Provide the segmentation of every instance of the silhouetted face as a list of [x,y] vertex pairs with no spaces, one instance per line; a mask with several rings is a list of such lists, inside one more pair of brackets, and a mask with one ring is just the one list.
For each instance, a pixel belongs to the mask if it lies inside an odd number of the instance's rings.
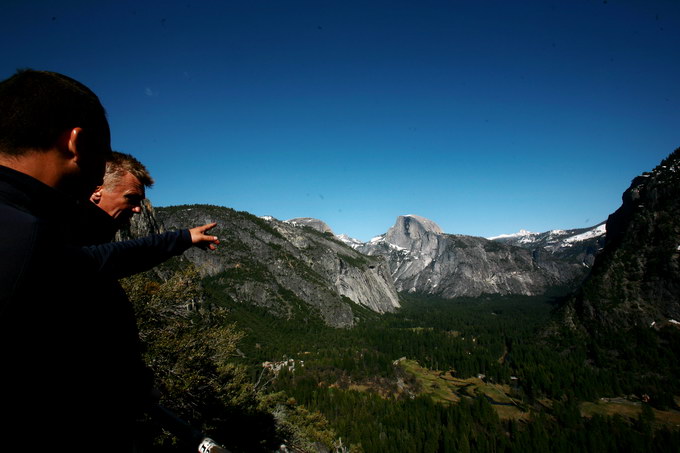
[[102,184],[103,179],[106,167],[106,162],[111,155],[110,134],[108,127],[108,123],[104,121],[101,131],[94,130],[91,137],[88,131],[83,131],[84,139],[84,144],[86,147],[85,153],[81,155],[81,159],[80,166],[86,181],[85,184],[89,184],[90,189],[86,194],[92,193],[93,188]]
[[[110,157],[111,153],[109,133],[107,129],[100,131],[93,129],[87,130],[76,128],[80,130],[75,140],[78,154],[77,169],[63,172],[62,179],[59,184],[59,189],[78,199],[87,199],[103,182],[106,166],[106,162]],[[75,129],[71,133],[71,138],[74,138]]]
[[111,187],[103,186],[93,196],[93,201],[102,209],[115,219],[119,226],[125,226],[129,224],[133,214],[141,212],[141,203],[145,196],[145,189],[143,184],[134,176],[128,172],[123,175],[117,183],[111,184]]

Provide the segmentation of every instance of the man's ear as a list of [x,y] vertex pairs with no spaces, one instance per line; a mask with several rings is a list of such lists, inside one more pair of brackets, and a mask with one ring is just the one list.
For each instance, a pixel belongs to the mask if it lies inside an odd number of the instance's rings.
[[81,127],[77,127],[70,130],[68,137],[67,146],[68,151],[70,155],[75,160],[76,164],[80,159],[83,146],[83,132]]
[[82,128],[77,127],[69,130],[65,130],[60,136],[57,142],[57,148],[64,161],[73,161],[76,163],[80,158],[80,154],[82,147]]
[[91,196],[89,200],[98,205],[101,200],[102,194],[102,186],[98,186],[95,190],[95,191]]

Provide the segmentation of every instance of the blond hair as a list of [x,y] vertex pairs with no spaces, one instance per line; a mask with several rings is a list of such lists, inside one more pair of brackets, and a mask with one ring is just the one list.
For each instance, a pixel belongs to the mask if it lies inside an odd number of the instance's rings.
[[144,165],[131,155],[115,151],[113,151],[110,158],[106,161],[106,170],[103,185],[107,187],[114,187],[126,173],[130,173],[142,183],[145,187],[150,188],[155,182]]

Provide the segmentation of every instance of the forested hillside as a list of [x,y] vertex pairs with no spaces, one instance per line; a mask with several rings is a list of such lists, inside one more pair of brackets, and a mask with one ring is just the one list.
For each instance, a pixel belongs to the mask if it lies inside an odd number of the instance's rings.
[[[277,318],[264,309],[226,299],[213,278],[202,281],[178,259],[174,276],[163,283],[149,274],[128,280],[126,287],[137,303],[148,357],[164,393],[163,402],[235,451],[272,451],[284,442],[292,451],[425,451],[649,451],[676,451],[680,441],[676,425],[680,422],[672,397],[680,393],[674,388],[656,388],[652,381],[638,379],[628,360],[605,368],[591,362],[587,344],[576,344],[556,355],[556,345],[541,340],[542,328],[550,317],[558,297],[488,297],[452,300],[408,297],[399,313],[380,315],[359,307],[355,313],[359,325],[351,329],[334,329],[303,309],[288,319]],[[180,448],[166,433],[150,432],[157,448]],[[676,353],[656,357],[659,365],[671,369],[679,362]],[[650,403],[643,402],[645,395],[653,395]],[[670,405],[652,404],[670,399]],[[658,398],[659,391],[669,396]]]

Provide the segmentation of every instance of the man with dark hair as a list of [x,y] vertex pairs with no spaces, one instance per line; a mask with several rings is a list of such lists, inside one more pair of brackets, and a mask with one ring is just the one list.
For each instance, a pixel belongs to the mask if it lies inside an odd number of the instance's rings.
[[130,425],[142,395],[135,372],[138,358],[130,355],[129,337],[120,336],[115,324],[119,307],[101,293],[109,281],[147,269],[191,246],[213,244],[217,238],[204,234],[211,226],[173,232],[140,240],[84,247],[81,230],[74,221],[82,218],[83,204],[103,180],[105,162],[111,154],[109,129],[104,110],[95,94],[82,84],[66,76],[50,72],[25,70],[0,83],[0,360],[3,368],[0,374],[1,415],[0,450],[9,451],[36,448],[89,450],[122,452],[130,449]]
[[4,153],[19,154],[28,149],[46,150],[52,147],[59,136],[76,125],[86,129],[94,141],[107,147],[109,139],[109,129],[105,111],[98,98],[91,90],[81,83],[62,74],[47,71],[19,70],[15,75],[4,81],[0,87],[0,97],[3,103],[3,108],[0,112],[2,119],[0,123],[0,146]]
[[[17,164],[24,162],[23,168],[41,168],[42,172],[37,179],[52,187],[79,195],[89,194],[93,185],[100,184],[104,169],[104,163],[110,153],[110,131],[105,111],[96,95],[81,83],[62,74],[44,71],[23,70],[0,84],[0,152],[4,161],[15,157]],[[59,158],[74,157],[75,161],[69,162]],[[41,165],[33,165],[35,159],[43,161]],[[50,165],[44,165],[46,159],[50,159]],[[67,168],[59,165],[74,164]]]
[[[19,447],[21,443],[55,444],[64,448],[73,447],[81,427],[88,431],[92,426],[84,413],[90,409],[82,392],[91,393],[90,398],[95,398],[95,376],[90,375],[85,364],[96,351],[89,348],[90,327],[79,325],[88,309],[87,293],[96,275],[88,269],[88,258],[76,247],[67,247],[72,233],[62,220],[76,217],[79,211],[74,199],[92,191],[103,178],[105,160],[111,152],[109,130],[104,110],[95,94],[78,82],[60,74],[29,70],[20,72],[0,83],[0,349],[3,371],[0,375],[3,423],[0,439],[4,447]],[[90,370],[98,374],[103,368],[98,364]]]

